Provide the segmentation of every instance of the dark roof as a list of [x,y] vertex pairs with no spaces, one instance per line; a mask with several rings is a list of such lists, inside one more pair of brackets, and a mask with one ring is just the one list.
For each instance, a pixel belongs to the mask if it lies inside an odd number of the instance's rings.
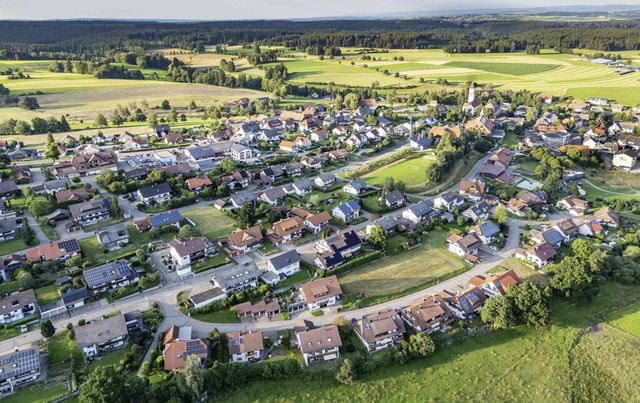
[[17,377],[30,372],[40,370],[40,356],[37,348],[31,348],[26,350],[13,352],[6,355],[0,356],[0,381],[4,381],[8,379]]
[[111,262],[89,269],[85,270],[83,274],[87,285],[91,288],[95,288],[107,283],[120,280],[127,277],[135,275],[134,272],[125,259],[115,261]]
[[431,211],[433,206],[433,202],[430,200],[424,200],[420,202],[409,207],[408,210],[412,212],[415,216],[420,217],[426,215]]
[[7,193],[16,192],[18,189],[16,182],[13,180],[3,180],[0,184],[0,193]]
[[401,201],[404,201],[404,197],[402,193],[396,190],[391,191],[385,194],[385,201],[390,204],[394,204]]
[[410,137],[410,141],[414,142],[421,146],[422,147],[427,148],[431,146],[432,142],[429,138],[420,134],[416,134]]
[[147,198],[167,193],[171,193],[171,188],[169,184],[165,182],[157,184],[151,186],[145,187],[138,190],[139,194],[144,198]]
[[90,296],[89,292],[85,286],[81,288],[67,291],[66,293],[62,294],[62,301],[66,304],[82,300],[88,299]]
[[285,267],[297,262],[301,260],[299,253],[295,249],[282,254],[281,254],[270,259],[271,265],[277,270]]
[[210,147],[195,147],[191,148],[186,149],[192,157],[194,159],[201,159],[212,158],[216,155],[215,154],[214,150]]
[[149,217],[149,221],[151,226],[157,228],[167,225],[174,224],[182,220],[180,212],[176,210],[167,212],[161,213]]

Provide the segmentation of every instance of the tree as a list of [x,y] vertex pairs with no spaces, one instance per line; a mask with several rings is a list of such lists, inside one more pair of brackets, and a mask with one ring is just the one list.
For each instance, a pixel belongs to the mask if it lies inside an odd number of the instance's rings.
[[393,177],[385,177],[382,189],[382,193],[383,195],[388,193],[396,189],[395,181]]
[[255,221],[255,208],[253,203],[245,202],[241,208],[237,211],[239,225],[246,228],[254,225]]
[[110,199],[111,211],[112,215],[116,217],[120,217],[122,215],[122,211],[118,203],[118,198],[116,195],[112,195]]
[[97,113],[99,114],[95,117],[93,125],[95,127],[103,127],[108,126],[108,122],[106,118],[102,113]]
[[352,385],[355,381],[357,377],[357,373],[355,367],[349,358],[343,360],[336,375],[336,379],[341,383],[348,385]]
[[27,221],[25,217],[22,220],[22,227],[20,230],[20,236],[24,242],[26,244],[30,246],[35,244],[36,242],[36,235],[34,229],[29,226]]
[[395,190],[399,191],[400,193],[404,194],[406,189],[406,184],[401,180],[400,180],[395,183]]
[[190,390],[194,396],[198,397],[204,390],[204,382],[205,370],[200,366],[198,357],[195,355],[188,355],[186,363],[184,368],[182,371],[186,385]]
[[171,108],[171,109],[168,115],[168,121],[173,122],[177,122],[178,118],[177,112],[175,108]]
[[506,329],[516,325],[516,320],[513,308],[508,298],[504,297],[499,298],[491,298],[486,301],[481,311],[481,317],[484,322],[489,324],[496,329]]
[[228,157],[227,157],[220,161],[219,167],[222,171],[222,173],[231,173],[235,171],[237,166],[235,162],[232,158]]
[[200,230],[197,229],[197,228],[190,225],[185,225],[180,228],[180,229],[178,233],[178,236],[185,239],[189,239],[195,237],[197,237],[201,235]]
[[506,222],[507,216],[507,212],[505,207],[501,205],[498,205],[495,209],[492,216],[495,221],[499,224],[503,224]]
[[378,225],[374,225],[371,230],[371,232],[368,242],[376,249],[385,249],[387,244],[387,236],[385,231],[382,227]]
[[359,104],[359,96],[353,93],[349,93],[344,97],[344,101],[343,101],[346,108],[351,110],[355,110],[358,108]]
[[566,298],[581,301],[591,301],[597,294],[599,290],[598,286],[593,277],[588,270],[586,262],[584,262],[579,258],[574,256],[565,257],[559,264],[550,265],[547,270],[553,274],[550,280],[550,287],[555,291]]
[[155,113],[151,113],[147,118],[147,125],[151,128],[155,128],[158,124],[158,119],[156,114]]
[[478,139],[474,144],[474,149],[479,152],[484,153],[488,152],[493,146],[493,144],[489,141],[485,139]]
[[51,206],[47,201],[41,200],[35,200],[28,203],[28,208],[31,213],[37,217],[39,217],[43,216],[47,214],[52,210]]
[[33,288],[35,285],[35,281],[31,273],[23,269],[18,272],[17,277],[19,288],[21,290],[27,290]]
[[412,356],[417,357],[422,357],[422,358],[431,356],[435,350],[435,344],[431,338],[427,334],[423,333],[419,333],[411,336],[409,344],[409,349]]
[[523,283],[509,287],[507,293],[508,299],[512,302],[517,320],[520,323],[539,328],[546,327],[549,323],[550,318],[549,293],[544,291],[541,287],[530,281],[524,281]]
[[52,320],[48,320],[46,321],[41,323],[41,327],[40,328],[42,336],[46,338],[47,339],[52,338],[55,333],[56,330],[51,321]]
[[40,108],[40,107],[36,98],[34,97],[24,97],[20,103],[20,107],[27,110],[34,110]]
[[165,110],[167,110],[171,109],[171,108],[170,104],[168,100],[163,100],[161,104],[161,108]]
[[116,370],[115,366],[99,366],[89,376],[86,382],[82,387],[79,399],[81,403],[119,403],[142,402],[147,401],[147,390],[145,382],[142,378],[134,375],[127,375],[121,371]]
[[54,139],[51,133],[48,133],[45,145],[44,157],[47,158],[53,159],[54,161],[58,158],[60,154],[57,143]]

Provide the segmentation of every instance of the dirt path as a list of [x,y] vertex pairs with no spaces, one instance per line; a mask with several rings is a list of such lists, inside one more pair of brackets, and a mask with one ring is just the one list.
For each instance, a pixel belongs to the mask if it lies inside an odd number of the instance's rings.
[[604,189],[598,186],[589,180],[590,179],[583,178],[583,181],[587,183],[591,186],[603,192],[615,195],[629,196],[640,195],[640,192],[636,191],[634,192],[636,193],[624,193],[616,192]]

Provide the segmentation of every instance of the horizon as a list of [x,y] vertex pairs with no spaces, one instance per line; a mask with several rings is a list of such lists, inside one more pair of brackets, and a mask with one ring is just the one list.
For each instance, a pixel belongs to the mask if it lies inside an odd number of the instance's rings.
[[[141,0],[138,9],[132,11],[124,0],[114,0],[108,4],[88,4],[79,0],[69,0],[62,3],[56,3],[45,0],[0,0],[0,21],[64,21],[87,20],[142,21],[171,22],[196,22],[274,20],[330,20],[353,19],[401,19],[424,18],[451,15],[470,15],[493,14],[501,12],[513,13],[562,11],[568,8],[579,8],[578,12],[613,12],[623,10],[640,9],[640,4],[636,2],[618,2],[603,5],[596,0],[568,0],[559,5],[551,0],[542,0],[534,6],[527,4],[515,4],[498,0],[493,0],[483,3],[483,7],[474,7],[470,0],[452,0],[447,8],[426,7],[418,0],[399,0],[392,5],[387,3],[370,5],[366,0],[349,0],[345,1],[328,0],[321,11],[296,0],[293,8],[290,0],[274,0],[268,3],[257,0],[243,0],[213,4],[200,0],[195,0],[189,9],[172,10],[170,15],[161,11],[157,1]],[[212,14],[210,19],[201,17],[208,14]],[[367,12],[358,12],[361,8]]]

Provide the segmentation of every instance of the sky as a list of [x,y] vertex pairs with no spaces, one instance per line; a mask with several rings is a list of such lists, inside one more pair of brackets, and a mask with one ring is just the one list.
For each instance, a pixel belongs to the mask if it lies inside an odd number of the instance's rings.
[[[169,20],[173,19],[196,20],[281,19],[298,18],[395,15],[414,12],[463,9],[471,12],[481,4],[483,9],[490,8],[573,5],[603,5],[602,0],[538,0],[533,3],[528,0],[486,0],[482,2],[475,0],[449,0],[441,2],[434,2],[427,0],[322,0],[318,1],[300,0],[189,0],[181,2],[162,0],[0,0],[0,19],[32,19],[36,20],[89,18]],[[631,4],[640,6],[640,0],[611,0],[610,4]]]

